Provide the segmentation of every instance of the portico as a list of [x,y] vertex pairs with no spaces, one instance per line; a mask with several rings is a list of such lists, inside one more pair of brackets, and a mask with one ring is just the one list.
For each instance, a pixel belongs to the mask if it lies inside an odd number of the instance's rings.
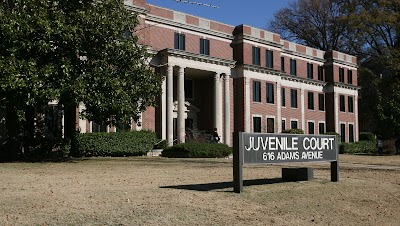
[[[195,124],[197,129],[210,133],[215,127],[221,137],[221,142],[230,145],[231,141],[231,114],[230,77],[234,62],[202,55],[198,54],[193,54],[178,50],[166,49],[159,52],[160,60],[165,67],[163,71],[166,77],[163,87],[163,92],[160,103],[161,109],[161,131],[162,139],[166,139],[168,146],[178,143],[185,143],[185,139],[186,131],[191,123]],[[208,90],[213,90],[211,94]],[[191,113],[192,109],[197,109]]]

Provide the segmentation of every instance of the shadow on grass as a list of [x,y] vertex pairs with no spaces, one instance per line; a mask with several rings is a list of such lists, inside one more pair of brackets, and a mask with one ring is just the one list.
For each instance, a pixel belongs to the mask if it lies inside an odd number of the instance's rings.
[[[184,185],[168,186],[162,186],[159,188],[164,188],[181,189],[185,190],[204,191],[209,191],[223,189],[229,188],[233,188],[233,182],[231,181],[229,182],[219,182],[215,183],[195,184]],[[271,179],[261,179],[247,180],[243,180],[243,186],[262,185],[270,184],[283,183],[282,179],[280,178],[275,178]]]

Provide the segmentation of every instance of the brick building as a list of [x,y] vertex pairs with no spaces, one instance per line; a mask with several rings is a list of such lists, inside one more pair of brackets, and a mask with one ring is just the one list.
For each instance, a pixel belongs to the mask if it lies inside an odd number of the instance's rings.
[[[142,113],[141,123],[132,125],[133,130],[147,129],[156,131],[159,137],[172,144],[175,139],[179,142],[185,142],[185,131],[190,130],[211,131],[216,127],[223,142],[232,145],[232,131],[279,133],[284,129],[299,128],[310,134],[322,134],[328,132],[336,132],[342,135],[342,141],[353,142],[358,140],[358,109],[357,58],[336,51],[326,52],[284,40],[277,34],[245,25],[233,26],[148,4],[143,0],[125,0],[126,7],[134,13],[138,14],[141,23],[136,29],[139,43],[147,46],[153,55],[150,63],[158,73],[164,73],[163,94],[158,99],[158,107],[151,107]],[[103,130],[92,123],[80,120],[79,124],[82,132],[89,132]],[[104,130],[113,131],[119,128],[104,128]]]

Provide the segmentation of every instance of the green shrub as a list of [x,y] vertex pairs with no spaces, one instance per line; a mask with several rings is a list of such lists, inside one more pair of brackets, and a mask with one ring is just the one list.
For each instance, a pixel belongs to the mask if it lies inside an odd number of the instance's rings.
[[375,135],[373,133],[369,132],[361,132],[360,135],[359,140],[362,141],[371,141],[375,143],[376,142]]
[[24,155],[25,158],[31,160],[56,159],[61,158],[65,158],[69,156],[71,148],[71,144],[70,140],[59,138],[36,138],[27,142],[26,147]]
[[282,133],[297,134],[304,134],[304,131],[300,129],[288,129],[283,131],[282,132]]
[[154,132],[146,131],[130,131],[132,132],[110,133],[87,133],[77,134],[74,142],[72,155],[76,157],[89,156],[111,156],[115,157],[126,156],[139,156],[144,155],[153,148],[153,146],[156,142],[156,136]]
[[162,152],[162,157],[179,158],[213,158],[224,157],[229,156],[232,152],[232,148],[224,144],[216,143],[184,143],[165,148]]
[[340,146],[339,153],[344,154],[368,154],[375,153],[376,151],[376,147],[375,142],[369,141],[358,141],[360,142],[350,143],[341,143]]

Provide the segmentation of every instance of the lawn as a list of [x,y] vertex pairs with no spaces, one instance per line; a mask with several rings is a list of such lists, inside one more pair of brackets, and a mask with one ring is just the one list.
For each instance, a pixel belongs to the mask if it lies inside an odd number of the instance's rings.
[[[315,180],[308,182],[297,182],[283,183],[280,179],[282,165],[267,165],[245,166],[244,171],[244,194],[233,194],[232,181],[232,159],[170,159],[158,157],[104,158],[77,159],[60,163],[0,163],[0,225],[400,225],[400,156],[360,156],[340,155],[340,162],[344,163],[340,170],[340,181],[336,183],[329,182],[330,174],[329,163],[313,164]],[[363,167],[352,167],[350,163],[398,166],[398,169],[371,169]],[[298,164],[306,167],[310,164]]]

